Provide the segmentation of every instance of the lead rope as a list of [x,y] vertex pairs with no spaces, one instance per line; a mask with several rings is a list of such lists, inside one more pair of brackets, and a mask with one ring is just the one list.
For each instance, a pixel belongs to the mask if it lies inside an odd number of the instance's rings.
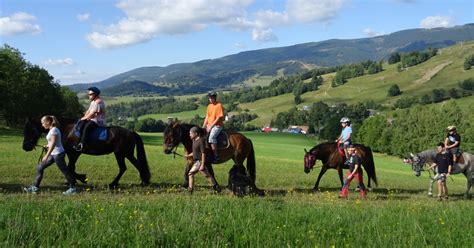
[[47,148],[44,146],[35,145],[43,148],[42,149],[42,150],[38,159],[38,164],[41,163],[42,159],[42,158],[47,151]]

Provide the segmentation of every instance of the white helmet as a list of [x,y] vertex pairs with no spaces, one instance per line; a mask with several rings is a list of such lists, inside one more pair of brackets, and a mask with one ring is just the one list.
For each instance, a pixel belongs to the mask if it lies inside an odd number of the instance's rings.
[[348,117],[344,117],[342,118],[341,118],[340,122],[343,123],[350,123],[350,119]]

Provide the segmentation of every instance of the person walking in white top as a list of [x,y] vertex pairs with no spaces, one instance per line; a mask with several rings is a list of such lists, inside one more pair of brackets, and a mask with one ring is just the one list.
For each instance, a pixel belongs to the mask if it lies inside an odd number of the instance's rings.
[[48,144],[44,147],[48,149],[46,153],[43,157],[37,167],[37,172],[34,184],[28,187],[24,187],[24,191],[30,193],[37,193],[39,189],[43,176],[44,170],[54,163],[56,163],[58,167],[64,175],[69,185],[69,189],[62,193],[65,195],[69,195],[77,193],[75,186],[75,180],[65,163],[65,151],[62,145],[61,138],[61,133],[59,129],[59,123],[55,116],[47,115],[41,118],[41,123],[44,128],[49,130],[49,131],[46,137]]

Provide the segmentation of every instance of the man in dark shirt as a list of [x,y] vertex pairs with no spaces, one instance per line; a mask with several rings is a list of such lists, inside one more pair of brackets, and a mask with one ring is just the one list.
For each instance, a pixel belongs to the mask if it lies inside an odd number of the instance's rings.
[[459,134],[457,133],[456,126],[448,126],[447,129],[448,133],[445,140],[444,145],[447,151],[451,153],[453,158],[453,163],[457,163],[458,156],[460,156],[460,150],[461,138]]
[[443,143],[438,143],[437,148],[437,153],[435,158],[435,162],[429,168],[437,167],[437,174],[435,178],[437,179],[438,191],[438,196],[439,200],[448,199],[448,191],[446,183],[446,178],[449,177],[452,171],[453,164],[452,161],[452,154],[447,151]]
[[354,146],[353,145],[349,145],[348,149],[349,155],[350,156],[348,160],[349,168],[349,170],[347,174],[347,178],[345,179],[344,184],[341,190],[340,195],[341,198],[347,198],[348,196],[350,183],[354,177],[357,179],[359,185],[360,193],[360,197],[364,199],[366,198],[366,190],[365,186],[363,182],[363,172],[361,166],[361,159],[359,155],[358,155]]
[[210,174],[206,166],[205,167],[206,161],[206,151],[205,146],[204,139],[199,136],[200,132],[198,127],[191,128],[189,133],[190,137],[193,141],[192,149],[192,153],[186,155],[186,157],[193,157],[193,164],[188,174],[189,182],[188,189],[191,194],[194,188],[194,176],[199,170],[203,173],[210,184],[215,188],[217,184],[214,177]]

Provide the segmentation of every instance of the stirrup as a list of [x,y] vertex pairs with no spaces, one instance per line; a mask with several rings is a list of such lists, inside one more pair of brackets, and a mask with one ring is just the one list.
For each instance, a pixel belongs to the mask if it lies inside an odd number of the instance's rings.
[[78,144],[73,146],[73,149],[79,152],[81,152],[83,149],[83,144],[82,143],[78,143]]

